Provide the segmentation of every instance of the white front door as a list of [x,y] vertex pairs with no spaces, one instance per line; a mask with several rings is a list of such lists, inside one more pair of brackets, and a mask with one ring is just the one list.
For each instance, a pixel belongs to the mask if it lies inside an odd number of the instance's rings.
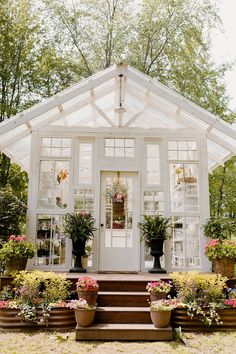
[[137,187],[138,177],[137,173],[125,172],[102,172],[101,185],[101,206],[100,229],[100,244],[99,267],[99,271],[138,271],[140,267],[140,241],[138,235],[137,221],[137,216],[139,209],[139,200]]

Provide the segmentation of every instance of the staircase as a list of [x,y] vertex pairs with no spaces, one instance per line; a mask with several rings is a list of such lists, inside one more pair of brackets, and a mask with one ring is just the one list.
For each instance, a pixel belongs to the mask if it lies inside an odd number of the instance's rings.
[[117,340],[115,341],[123,340],[136,341],[140,340],[145,341],[172,340],[172,331],[171,327],[163,328],[156,328],[152,325],[148,306],[149,294],[145,290],[147,280],[99,280],[98,308],[96,312],[94,324],[90,327],[76,327],[76,340]]

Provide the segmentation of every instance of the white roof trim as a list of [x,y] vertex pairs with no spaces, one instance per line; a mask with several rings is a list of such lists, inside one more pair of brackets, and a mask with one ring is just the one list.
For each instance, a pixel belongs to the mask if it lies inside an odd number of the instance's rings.
[[[124,64],[110,66],[111,67],[88,78],[33,107],[7,120],[0,124],[0,149],[28,170],[30,149],[30,136],[33,130],[47,129],[53,131],[56,120],[65,119],[65,125],[67,117],[79,110],[91,106],[100,118],[98,128],[93,127],[94,131],[102,131],[103,125],[105,130],[110,128],[114,132],[117,128],[117,124],[122,126],[120,130],[124,132],[132,131],[131,124],[135,125],[135,131],[149,131],[153,128],[154,120],[160,123],[160,130],[168,126],[168,118],[174,119],[187,129],[190,127],[206,135],[208,140],[209,160],[210,170],[214,168],[236,154],[236,128],[193,103],[157,81],[138,71]],[[117,77],[122,73],[125,77],[124,83],[127,96],[125,103],[129,111],[123,116],[118,114],[114,120],[111,112],[111,104],[110,99],[114,96],[114,108],[117,95]],[[149,110],[154,112],[149,124],[145,129],[143,118]],[[77,132],[81,127],[81,131],[92,129],[91,125],[86,125],[82,119],[83,123],[74,126]],[[24,144],[24,138],[26,144],[24,157],[20,148]],[[164,113],[155,117],[155,108]],[[65,130],[72,129],[73,125],[69,126],[64,125]],[[58,124],[55,129],[61,130],[63,126]],[[104,105],[107,96],[109,105]],[[214,143],[219,147],[219,151],[214,147]],[[174,129],[178,131],[178,123]]]

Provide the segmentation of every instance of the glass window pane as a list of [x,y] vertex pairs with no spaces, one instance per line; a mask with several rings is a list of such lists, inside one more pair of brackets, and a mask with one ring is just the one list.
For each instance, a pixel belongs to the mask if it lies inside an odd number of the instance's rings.
[[41,141],[41,156],[61,157],[70,157],[71,155],[71,139],[61,138],[42,138]]
[[105,156],[110,157],[116,156],[117,157],[134,157],[134,139],[105,139]]
[[196,141],[169,141],[168,144],[168,159],[173,160],[188,160],[186,159],[192,160],[196,160],[197,158],[197,146]]
[[80,143],[79,146],[79,183],[82,184],[91,184],[92,182],[92,144],[88,143]]
[[198,197],[198,175],[197,164],[191,164],[185,163],[183,164],[170,164],[170,189],[171,211],[174,212],[197,212],[199,208]]
[[36,242],[37,248],[36,265],[41,266],[64,266],[66,258],[66,238],[63,229],[63,216],[59,215],[38,215],[37,222],[37,237]]

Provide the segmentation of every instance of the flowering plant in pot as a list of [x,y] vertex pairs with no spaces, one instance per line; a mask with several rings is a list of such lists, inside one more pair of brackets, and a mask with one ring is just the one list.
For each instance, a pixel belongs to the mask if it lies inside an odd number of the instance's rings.
[[72,253],[75,258],[75,262],[74,267],[69,272],[75,272],[82,273],[86,272],[86,269],[82,267],[82,261],[81,257],[85,254],[85,246],[87,241],[92,239],[96,230],[94,226],[94,219],[89,212],[82,211],[78,213],[67,213],[65,216],[65,221],[64,230],[67,236],[72,240],[72,244],[73,248]]
[[98,294],[99,286],[96,280],[88,276],[84,276],[79,278],[76,284],[77,293],[79,298],[85,299],[87,301],[89,305],[94,306],[95,306],[97,302],[97,298]]
[[219,239],[212,239],[205,247],[205,254],[209,259],[212,263],[214,268],[214,271],[221,274],[221,275],[226,276],[229,278],[233,277],[234,273],[234,269],[236,254],[236,240],[226,240],[222,241]]
[[33,258],[36,251],[36,247],[32,242],[28,241],[25,235],[11,235],[6,243],[5,242],[0,250],[0,262],[5,262],[5,274],[8,275],[15,271],[23,270],[25,269],[28,258]]
[[97,306],[89,305],[88,303],[85,299],[81,298],[77,300],[71,300],[67,305],[70,309],[74,309],[76,322],[78,326],[84,327],[88,327],[89,326],[93,323],[95,315],[96,307]]
[[161,281],[154,281],[148,282],[146,286],[146,290],[150,293],[150,297],[151,301],[154,301],[162,298],[166,298],[166,295],[170,292],[172,285],[168,282],[163,281],[159,280]]
[[171,311],[178,306],[175,300],[169,299],[161,299],[159,300],[150,302],[150,312],[152,321],[154,325],[154,327],[158,328],[162,328],[167,327],[170,321],[171,315]]
[[170,236],[171,222],[170,224],[171,218],[166,218],[160,214],[152,215],[144,215],[143,221],[138,223],[138,227],[140,228],[141,232],[141,241],[144,241],[145,245],[151,248],[150,254],[154,257],[154,264],[152,269],[148,269],[150,273],[166,273],[166,271],[161,268],[160,261],[160,257],[164,254],[163,250],[163,246],[164,240]]

